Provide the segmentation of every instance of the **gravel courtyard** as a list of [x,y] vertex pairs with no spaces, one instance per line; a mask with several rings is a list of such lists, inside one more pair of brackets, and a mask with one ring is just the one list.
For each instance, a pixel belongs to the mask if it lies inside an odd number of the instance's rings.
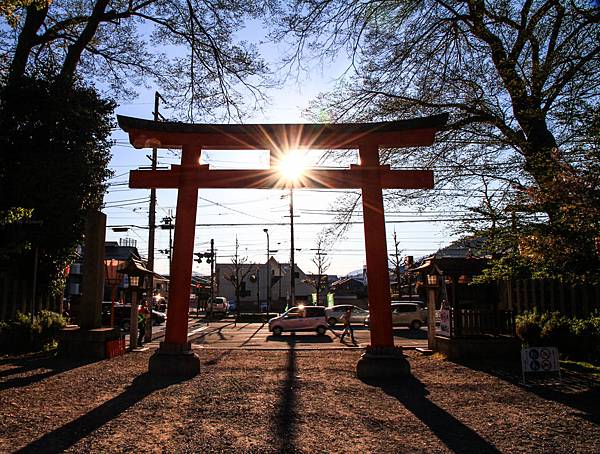
[[85,364],[56,359],[5,359],[0,361],[0,452],[202,452],[278,452],[405,453],[422,452],[505,453],[600,452],[600,384],[588,376],[566,373],[562,385],[526,387],[517,384],[519,372],[490,364],[463,366],[435,356],[426,357],[414,352],[407,352],[415,378],[394,384],[368,385],[355,378],[354,371],[360,351],[263,351],[198,349],[201,360],[201,372],[196,378],[180,381],[159,381],[145,374],[151,351],[130,354],[109,360]]

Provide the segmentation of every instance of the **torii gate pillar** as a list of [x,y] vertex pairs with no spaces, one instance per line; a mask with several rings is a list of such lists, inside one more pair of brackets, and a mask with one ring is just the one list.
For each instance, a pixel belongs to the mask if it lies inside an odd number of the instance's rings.
[[370,322],[371,344],[357,363],[357,377],[363,380],[382,379],[391,379],[405,376],[410,374],[410,365],[402,353],[401,349],[394,346],[393,335],[393,327],[390,308],[391,300],[384,209],[381,179],[380,175],[379,150],[377,144],[359,145],[360,165],[368,169],[363,173],[362,192],[363,220],[365,247],[367,267],[368,291]]
[[193,376],[198,374],[200,369],[200,361],[198,356],[192,351],[191,342],[187,340],[189,304],[193,255],[198,194],[198,187],[195,182],[193,170],[199,167],[201,147],[188,145],[182,148],[181,171],[178,189],[172,262],[171,269],[169,302],[165,341],[160,343],[160,348],[149,360],[149,371],[157,375],[180,376]]

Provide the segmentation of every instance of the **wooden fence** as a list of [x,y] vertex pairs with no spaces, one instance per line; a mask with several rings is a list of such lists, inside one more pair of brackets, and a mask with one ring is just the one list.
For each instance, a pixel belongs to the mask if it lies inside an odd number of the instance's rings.
[[[526,279],[528,280],[499,281],[494,284],[472,285],[460,284],[450,291],[451,309],[451,326],[453,336],[508,335],[514,334],[514,316],[528,312],[558,312],[566,316],[584,318],[596,312],[600,313],[600,285],[568,284],[553,280]],[[453,296],[457,301],[452,301]]]
[[516,314],[535,310],[539,312],[558,312],[569,317],[587,317],[596,311],[600,311],[600,285],[582,284],[565,284],[556,280],[526,279],[528,280],[501,281],[497,282],[498,308],[509,310]]

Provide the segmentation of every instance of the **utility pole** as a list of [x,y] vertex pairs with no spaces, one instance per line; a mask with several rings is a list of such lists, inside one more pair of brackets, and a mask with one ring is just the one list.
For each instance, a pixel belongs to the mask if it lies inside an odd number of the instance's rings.
[[210,308],[212,313],[212,307],[214,303],[214,289],[216,262],[216,255],[214,245],[214,239],[211,239],[210,243],[211,245],[210,252],[198,253],[194,253],[198,258],[194,260],[198,263],[202,263],[202,258],[205,258],[207,263],[210,264],[210,297],[209,301],[211,302]]
[[171,277],[171,273],[172,251],[172,230],[174,229],[173,220],[171,214],[171,210],[169,210],[169,214],[161,220],[164,223],[160,225],[161,229],[165,230],[169,230],[169,248],[160,250],[160,252],[168,255],[169,263],[169,277]]
[[[147,266],[149,270],[154,271],[154,254],[155,240],[156,218],[156,189],[151,187],[150,192],[149,218],[148,251],[148,259]],[[159,115],[159,100],[161,97],[157,91],[155,92],[154,109],[154,121],[158,123]],[[157,167],[157,148],[153,146],[151,161],[151,168],[154,172]],[[153,275],[149,275],[150,301],[150,310],[152,310],[152,301],[154,286]],[[152,340],[152,322],[146,329],[146,340],[147,342]]]
[[290,187],[290,201],[289,205],[290,211],[290,227],[291,241],[290,264],[290,269],[291,273],[290,278],[290,299],[291,307],[295,307],[295,262],[294,251],[295,253],[294,244],[294,219],[293,196],[293,187]]
[[260,269],[259,265],[257,265],[256,270],[256,279],[257,289],[256,293],[257,301],[257,310],[259,314],[260,312]]
[[399,262],[399,252],[400,252],[398,248],[399,244],[397,240],[397,236],[394,228],[394,235],[393,235],[395,247],[395,270],[397,286],[396,291],[397,289],[398,297],[401,297],[401,278]]
[[211,250],[210,254],[211,276],[211,300],[215,301],[214,300],[214,284],[215,278],[214,274],[215,266],[215,254],[214,243],[214,239],[211,239]]
[[267,305],[267,315],[270,309],[271,291],[271,277],[269,261],[270,258],[269,233],[267,228],[262,230],[266,233],[267,241],[267,248],[266,277],[266,281],[267,291],[266,295]]

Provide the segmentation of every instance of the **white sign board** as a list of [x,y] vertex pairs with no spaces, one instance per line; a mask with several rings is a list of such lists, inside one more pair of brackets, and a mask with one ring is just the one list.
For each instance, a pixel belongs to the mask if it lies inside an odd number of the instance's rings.
[[559,353],[556,347],[535,347],[531,348],[526,348],[521,350],[522,367],[524,372],[557,372],[560,370],[559,359]]
[[442,309],[439,311],[440,319],[440,323],[438,331],[438,334],[445,336],[450,336],[450,310],[446,309]]
[[525,383],[525,372],[558,372],[559,381],[561,379],[558,348],[552,347],[534,347],[532,348],[526,348],[521,350],[522,375],[523,383]]

